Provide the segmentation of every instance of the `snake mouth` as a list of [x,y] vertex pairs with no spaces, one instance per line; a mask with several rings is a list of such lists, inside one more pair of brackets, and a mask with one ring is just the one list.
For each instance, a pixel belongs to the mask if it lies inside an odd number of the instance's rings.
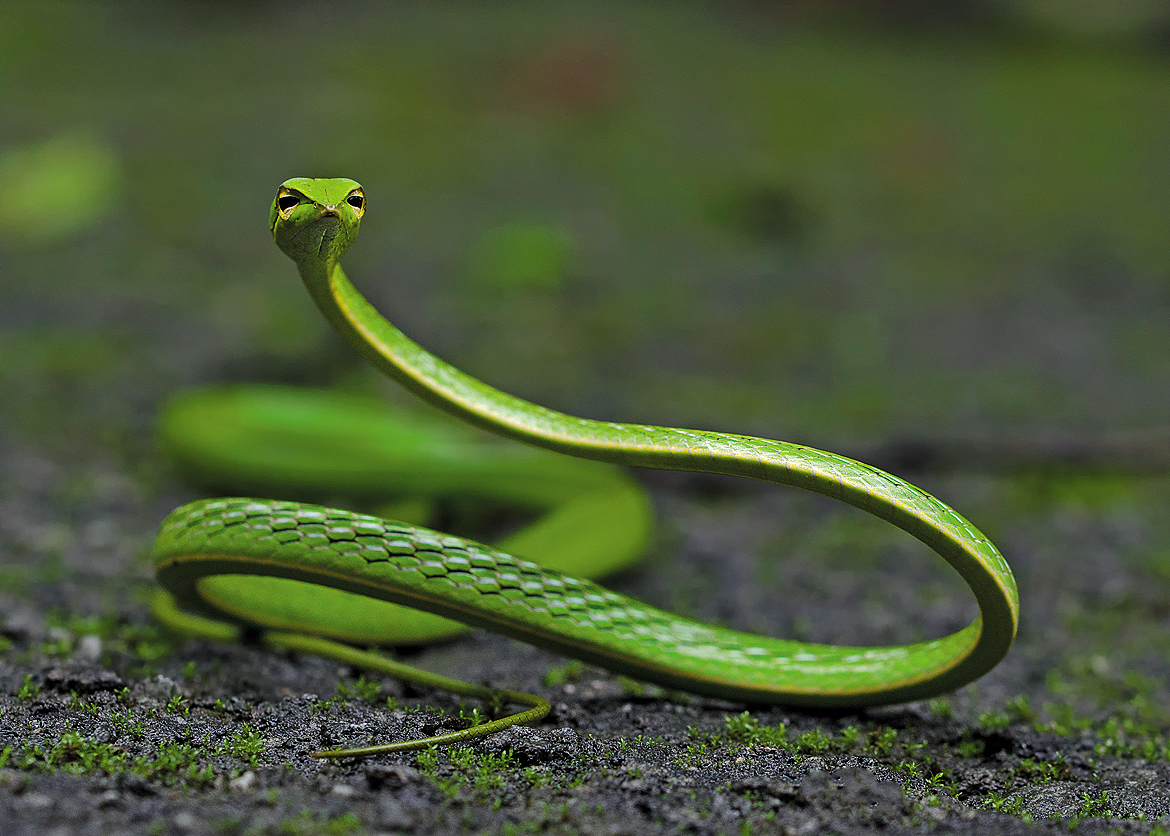
[[336,215],[328,216],[322,215],[315,224],[319,236],[317,249],[320,257],[325,258],[343,229],[340,223],[340,217]]

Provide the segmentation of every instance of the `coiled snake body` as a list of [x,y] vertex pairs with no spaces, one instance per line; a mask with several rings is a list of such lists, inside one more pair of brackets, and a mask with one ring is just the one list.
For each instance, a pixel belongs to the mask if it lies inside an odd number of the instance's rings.
[[[405,337],[362,297],[344,275],[338,261],[355,238],[367,202],[361,186],[352,180],[295,178],[281,185],[270,212],[275,243],[296,262],[308,291],[332,327],[374,366],[419,395],[471,423],[549,450],[608,463],[746,476],[810,490],[847,503],[892,523],[926,544],[957,570],[975,594],[980,616],[966,628],[941,639],[896,647],[857,647],[802,643],[710,626],[674,615],[499,549],[402,523],[314,505],[251,499],[206,499],[181,506],[165,520],[152,552],[158,579],[168,594],[156,598],[155,610],[165,621],[194,633],[228,639],[238,635],[238,624],[260,627],[272,645],[304,649],[400,675],[393,663],[343,643],[392,644],[395,629],[410,629],[411,617],[388,604],[403,605],[511,636],[645,681],[690,692],[740,701],[808,706],[860,707],[926,698],[953,690],[991,670],[1009,650],[1018,624],[1018,595],[1011,571],[998,551],[979,531],[944,503],[890,474],[833,454],[785,442],[712,432],[602,422],[564,415],[499,391],[445,363]],[[629,535],[610,544],[620,563],[644,534],[644,509],[622,476],[595,471],[595,523],[579,535],[586,540],[616,529]],[[540,697],[467,685],[410,670],[408,676],[462,693],[533,705],[524,713],[438,738],[318,753],[322,757],[367,754],[457,740],[544,715],[548,704]],[[610,522],[605,497],[617,498]]]

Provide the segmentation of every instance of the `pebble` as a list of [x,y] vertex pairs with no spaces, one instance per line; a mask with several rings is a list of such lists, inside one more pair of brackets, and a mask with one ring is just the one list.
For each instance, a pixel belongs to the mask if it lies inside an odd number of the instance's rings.
[[410,813],[398,799],[388,795],[383,795],[378,799],[377,812],[377,820],[379,825],[396,831],[408,831],[414,828],[414,822]]
[[250,790],[255,786],[257,779],[255,772],[249,770],[229,782],[229,786],[231,790],[239,792],[245,792]]
[[181,811],[174,816],[173,823],[176,828],[180,830],[191,830],[195,828],[197,824],[195,817],[189,812],[185,811]]
[[101,659],[102,653],[102,640],[98,635],[88,634],[80,637],[75,652],[76,656],[80,659],[91,662],[97,662]]
[[404,765],[396,764],[370,763],[365,768],[365,778],[370,789],[376,790],[386,786],[393,788],[398,788],[410,783],[422,780],[420,774],[412,768]]

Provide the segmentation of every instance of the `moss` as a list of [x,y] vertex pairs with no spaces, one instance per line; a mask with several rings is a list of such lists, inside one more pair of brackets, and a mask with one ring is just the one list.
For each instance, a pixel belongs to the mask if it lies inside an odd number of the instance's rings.
[[238,758],[250,766],[254,767],[258,765],[260,757],[264,750],[264,742],[261,736],[245,722],[242,728],[232,734],[220,747],[217,752]]
[[623,675],[617,675],[616,680],[623,694],[633,697],[640,697],[645,695],[647,687],[644,683]]
[[185,789],[209,788],[214,782],[214,772],[208,760],[211,754],[205,748],[186,743],[176,742],[160,745],[154,753],[131,758],[122,747],[103,741],[96,741],[75,731],[66,731],[51,746],[29,743],[20,748],[7,747],[0,756],[0,765],[31,772],[53,772],[62,771],[80,774],[96,772],[112,775],[124,773],[131,774],[169,786]]
[[179,647],[178,640],[155,623],[134,622],[113,611],[96,616],[82,616],[59,609],[49,610],[46,620],[51,638],[40,645],[39,650],[43,655],[51,657],[67,657],[73,652],[76,639],[85,635],[95,635],[102,640],[102,664],[114,667],[127,661],[143,669],[152,668],[157,663],[173,655]]
[[371,704],[379,701],[382,686],[376,681],[367,679],[362,675],[350,685],[344,681],[339,681],[337,687],[338,696],[343,699],[360,698]]
[[855,725],[847,725],[835,734],[819,726],[794,736],[788,727],[782,724],[771,726],[762,725],[746,712],[725,717],[723,734],[708,738],[710,743],[741,748],[762,747],[778,748],[802,756],[829,754],[865,754],[888,758],[899,752],[915,756],[926,744],[901,738],[895,729],[879,725],[864,732]]
[[16,694],[17,699],[23,701],[31,701],[35,699],[40,695],[41,689],[39,684],[33,681],[31,674],[25,674],[23,678],[22,683]]
[[503,790],[515,780],[523,776],[526,780],[536,774],[526,770],[521,772],[518,761],[511,750],[495,753],[482,754],[469,747],[451,747],[443,753],[433,747],[420,751],[416,756],[416,763],[420,772],[430,778],[441,791],[452,799],[463,790],[472,791],[477,799],[486,800],[496,793]]
[[0,568],[0,591],[23,598],[27,596],[32,577],[32,568],[22,566],[5,566]]
[[548,668],[541,682],[547,687],[555,687],[580,681],[585,671],[585,665],[577,660],[568,660],[562,664]]

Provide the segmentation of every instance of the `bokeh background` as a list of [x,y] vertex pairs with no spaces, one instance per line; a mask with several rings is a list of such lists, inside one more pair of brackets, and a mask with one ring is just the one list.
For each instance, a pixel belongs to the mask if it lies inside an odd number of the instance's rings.
[[[48,609],[143,622],[150,575],[142,556],[160,516],[186,497],[151,435],[157,405],[181,388],[211,382],[272,381],[375,391],[404,403],[329,332],[265,228],[274,187],[289,176],[350,176],[364,184],[371,206],[346,266],[357,285],[407,333],[446,359],[502,389],[576,415],[765,435],[878,458],[956,505],[1000,543],[1020,578],[1025,618],[1019,647],[1006,665],[967,693],[974,716],[1014,697],[1107,712],[1139,693],[1146,731],[1164,732],[1170,589],[1170,484],[1163,474],[1170,419],[1170,7],[1159,0],[870,0],[866,2],[222,2],[5,3],[0,9],[0,515],[2,602],[34,627],[8,630],[19,647]],[[970,615],[961,584],[892,533],[813,498],[646,477],[665,520],[646,574],[627,579],[626,590],[698,615],[828,640],[905,640],[961,626]],[[896,453],[937,444],[962,450],[951,470],[915,469],[929,460]],[[1048,454],[1084,443],[1093,468],[1055,468]],[[1029,463],[999,460],[996,447],[1022,450]],[[679,554],[692,562],[664,581]]]
[[[963,2],[939,4],[878,0],[868,3],[394,3],[6,3],[0,45],[0,238],[5,254],[3,293],[5,426],[61,444],[60,422],[123,427],[146,406],[131,394],[146,374],[162,389],[227,374],[225,357],[252,376],[343,375],[323,325],[263,232],[270,192],[289,175],[346,175],[364,182],[373,205],[350,271],[410,334],[472,372],[537,401],[588,415],[749,431],[824,444],[924,432],[1148,427],[1163,420],[1170,402],[1167,303],[1170,196],[1167,11],[1162,2]],[[51,416],[75,387],[117,394],[96,414]]]

